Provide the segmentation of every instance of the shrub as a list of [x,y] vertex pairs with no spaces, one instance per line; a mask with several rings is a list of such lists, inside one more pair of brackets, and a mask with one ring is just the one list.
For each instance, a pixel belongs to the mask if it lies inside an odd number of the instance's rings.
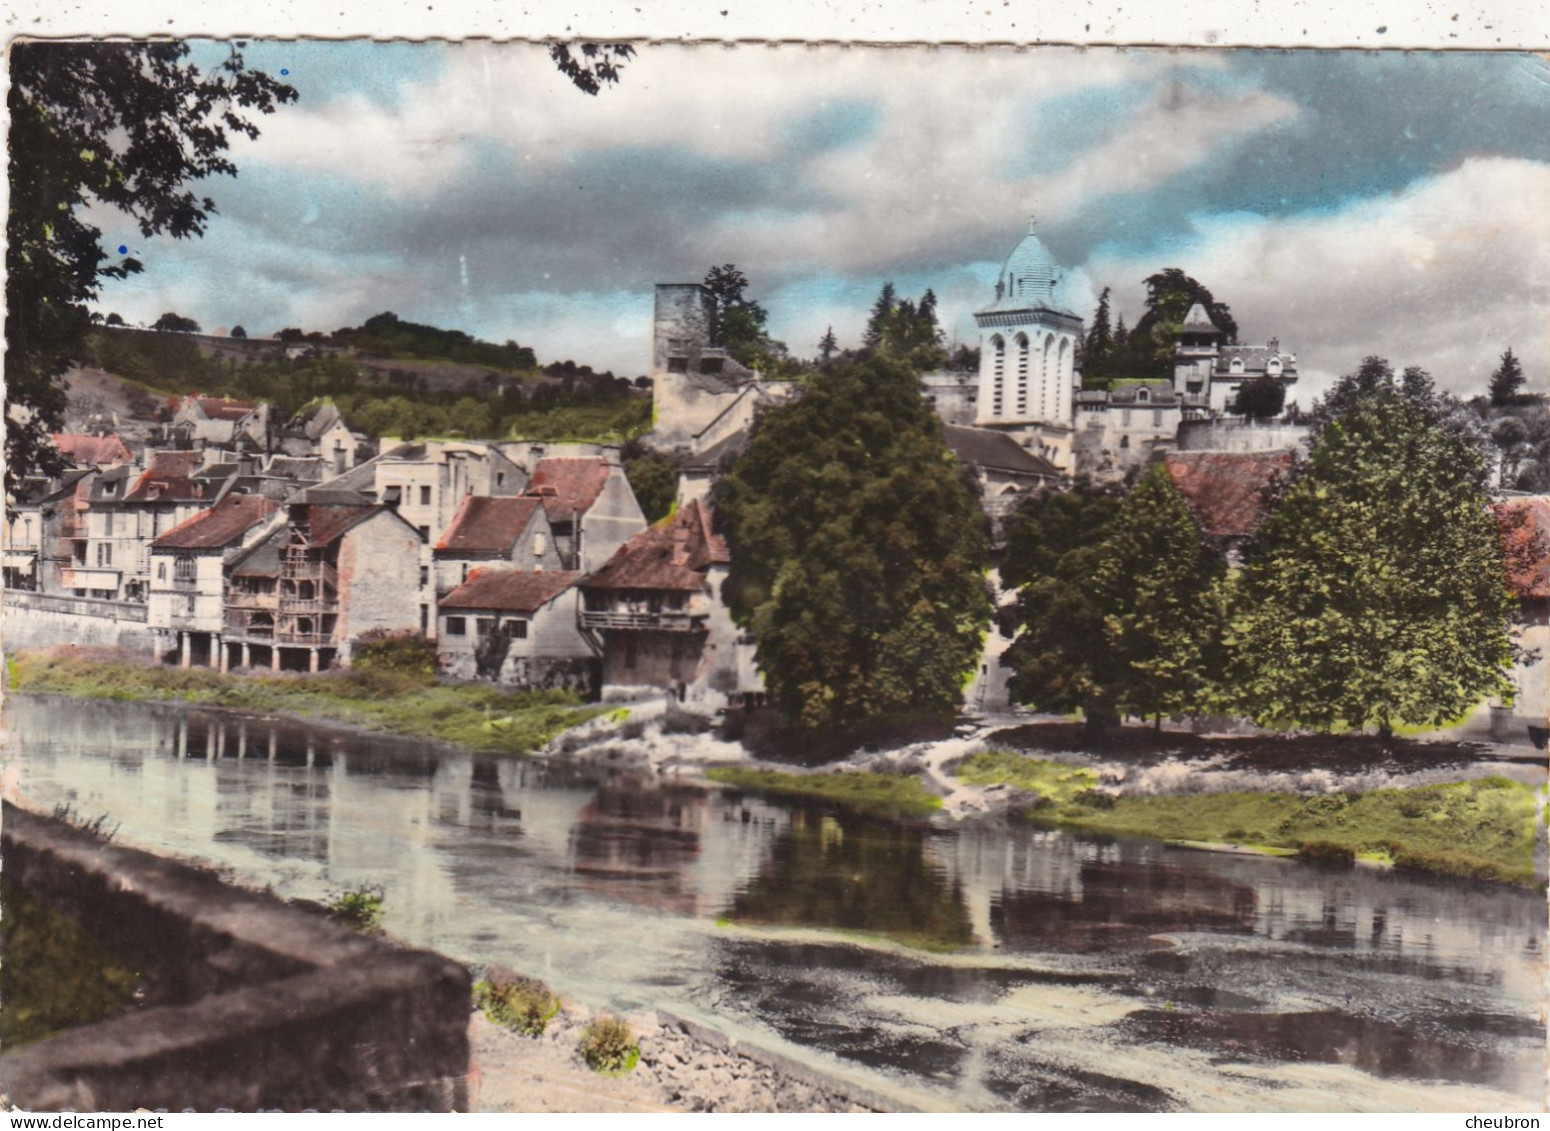
[[1300,859],[1318,865],[1335,867],[1355,865],[1355,853],[1350,847],[1327,841],[1312,841],[1301,843],[1298,854]]
[[603,1015],[585,1028],[578,1048],[584,1060],[594,1071],[609,1075],[624,1075],[633,1069],[639,1061],[639,1048],[634,1042],[633,1033],[628,1023],[619,1018]]
[[352,659],[354,667],[367,672],[376,672],[418,677],[423,683],[433,680],[437,672],[437,656],[433,643],[414,632],[392,632],[374,630],[363,635]]
[[519,979],[511,981],[480,981],[474,988],[476,1006],[493,1022],[528,1036],[536,1037],[542,1034],[548,1022],[560,1010],[560,1001],[545,984],[535,980]]
[[331,918],[359,932],[372,934],[380,932],[380,923],[383,913],[384,891],[379,885],[364,885],[355,889],[341,893],[333,897],[328,906],[328,913]]

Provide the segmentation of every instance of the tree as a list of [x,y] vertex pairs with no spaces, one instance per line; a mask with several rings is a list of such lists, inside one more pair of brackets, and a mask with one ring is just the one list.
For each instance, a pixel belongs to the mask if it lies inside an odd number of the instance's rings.
[[629,483],[648,523],[655,523],[672,512],[678,489],[678,467],[673,461],[659,456],[645,454],[643,449],[631,459],[627,445],[625,469]]
[[929,287],[918,303],[911,298],[899,298],[892,282],[884,284],[871,313],[863,339],[863,352],[867,354],[883,354],[905,361],[919,372],[939,368],[947,363],[948,355],[942,345],[943,335],[937,320],[937,298]]
[[153,330],[168,332],[189,333],[199,333],[201,328],[198,322],[192,319],[181,316],[173,312],[166,312],[151,326]]
[[984,580],[985,546],[981,514],[943,437],[940,423],[921,395],[916,370],[883,356],[813,374],[802,399],[768,410],[755,429],[748,449],[716,488],[715,507],[733,556],[725,594],[736,617],[758,640],[757,660],[774,700],[787,718],[807,728],[855,724],[904,715],[950,717],[978,660],[992,608]]
[[111,326],[120,327],[125,324],[121,316],[115,312],[110,312],[106,317],[104,321],[104,326]]
[[724,264],[710,269],[703,281],[712,298],[710,318],[709,338],[712,345],[723,347],[738,362],[767,376],[790,376],[795,366],[790,362],[784,343],[771,339],[766,330],[767,312],[760,303],[746,298],[747,278],[734,264]]
[[897,301],[896,291],[892,282],[888,280],[883,286],[869,316],[868,322],[863,336],[863,348],[869,351],[877,349],[881,343],[896,309]]
[[1016,612],[1023,630],[1006,653],[1006,663],[1014,669],[1011,691],[1021,701],[1054,711],[1082,710],[1089,733],[1099,734],[1123,712],[1154,716],[1196,710],[1207,694],[1209,646],[1220,625],[1211,595],[1221,573],[1220,561],[1207,550],[1197,523],[1164,466],[1155,464],[1122,502],[1111,495],[1086,490],[1048,497],[1009,522],[1004,580],[1021,588]]
[[229,337],[236,339],[246,339],[248,335],[244,327],[239,324],[233,327],[230,332]]
[[1094,389],[1103,387],[1106,378],[1112,376],[1109,370],[1110,362],[1115,350],[1115,342],[1110,323],[1110,288],[1104,287],[1101,293],[1091,327],[1084,341],[1083,360],[1083,385]]
[[32,42],[12,45],[10,76],[10,209],[7,220],[6,375],[8,400],[28,410],[25,421],[7,417],[6,484],[12,492],[30,472],[53,473],[59,465],[46,436],[61,424],[66,398],[61,376],[80,352],[88,322],[86,304],[97,297],[103,278],[125,278],[143,266],[127,254],[110,264],[98,229],[86,220],[91,204],[127,213],[145,238],[162,233],[181,238],[200,235],[215,203],[189,190],[190,183],[236,171],[226,154],[232,132],[257,137],[253,118],[297,97],[294,89],[259,71],[248,70],[235,45],[222,65],[208,73],[185,61],[190,47],[182,42]]
[[1119,344],[1120,334],[1116,334],[1117,343],[1111,376],[1171,378],[1177,336],[1191,307],[1200,302],[1213,323],[1229,342],[1236,341],[1237,325],[1227,304],[1216,301],[1208,288],[1178,268],[1169,267],[1145,279],[1147,294],[1144,313],[1123,337],[1123,345]]
[[818,354],[820,365],[827,367],[838,350],[838,344],[831,324],[818,344]]
[[1448,418],[1445,405],[1393,384],[1386,361],[1372,357],[1331,394],[1335,410],[1319,405],[1321,424],[1310,455],[1259,534],[1234,588],[1231,643],[1239,709],[1261,723],[1360,728],[1375,724],[1386,740],[1395,725],[1438,725],[1457,717],[1488,695],[1509,695],[1512,651],[1508,628],[1511,609],[1501,546],[1485,490],[1489,466],[1477,441]]
[[1501,355],[1499,365],[1490,378],[1489,390],[1490,402],[1493,406],[1504,407],[1514,403],[1525,380],[1521,365],[1510,347]]
[[1264,375],[1249,380],[1240,385],[1233,403],[1229,407],[1230,412],[1255,420],[1268,420],[1279,416],[1284,408],[1286,397],[1286,386],[1275,377]]
[[625,61],[635,55],[634,47],[628,44],[582,43],[575,45],[575,51],[571,44],[556,42],[550,44],[551,58],[559,71],[571,80],[578,89],[590,95],[597,95],[604,85],[618,83]]

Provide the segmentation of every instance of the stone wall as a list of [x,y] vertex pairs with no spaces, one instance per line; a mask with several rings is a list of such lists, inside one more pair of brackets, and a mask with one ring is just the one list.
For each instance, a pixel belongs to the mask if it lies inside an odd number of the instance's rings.
[[119,1016],[3,1054],[0,1072],[11,1100],[24,1109],[50,1111],[329,1109],[445,1109],[466,1106],[470,980],[466,970],[445,957],[363,936],[266,895],[239,889],[179,862],[104,842],[77,829],[6,804],[2,818],[5,877],[80,924],[151,977],[155,998]]
[[119,648],[153,657],[157,652],[156,638],[147,625],[147,608],[144,604],[85,598],[78,598],[5,589],[3,615],[0,621],[0,647],[9,652],[61,645],[97,646]]
[[1303,442],[1309,435],[1309,427],[1276,421],[1261,423],[1238,420],[1221,419],[1183,422],[1179,427],[1176,449],[1180,451],[1217,451],[1239,453],[1286,450],[1303,450]]

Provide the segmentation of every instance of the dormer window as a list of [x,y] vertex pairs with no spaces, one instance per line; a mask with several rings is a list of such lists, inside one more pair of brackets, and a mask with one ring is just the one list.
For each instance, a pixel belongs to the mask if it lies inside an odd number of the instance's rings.
[[1149,403],[1149,390],[1143,388],[1138,390],[1136,399],[1140,403]]

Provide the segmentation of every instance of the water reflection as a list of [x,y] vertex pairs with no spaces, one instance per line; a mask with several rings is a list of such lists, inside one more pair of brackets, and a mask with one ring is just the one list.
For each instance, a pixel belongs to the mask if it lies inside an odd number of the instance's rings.
[[775,843],[768,862],[737,897],[730,916],[738,922],[816,927],[881,934],[910,945],[939,948],[964,947],[974,938],[961,887],[927,859],[924,850],[925,831],[919,826],[851,813],[835,807],[804,805],[794,808],[787,830]]
[[[8,780],[23,803],[45,811],[60,801],[122,825],[120,840],[211,861],[256,885],[312,900],[361,882],[382,884],[392,933],[466,960],[501,964],[549,979],[561,992],[613,1009],[659,1008],[712,1021],[818,1067],[848,1064],[881,1090],[925,1088],[952,1107],[1108,1110],[1208,1107],[1508,1107],[1542,1103],[1544,902],[1537,892],[1360,868],[1342,872],[989,822],[952,827],[853,814],[828,804],[761,799],[690,780],[584,764],[484,757],[437,746],[199,709],[12,695],[6,704]],[[1317,1063],[1316,1084],[1292,1069]]]

